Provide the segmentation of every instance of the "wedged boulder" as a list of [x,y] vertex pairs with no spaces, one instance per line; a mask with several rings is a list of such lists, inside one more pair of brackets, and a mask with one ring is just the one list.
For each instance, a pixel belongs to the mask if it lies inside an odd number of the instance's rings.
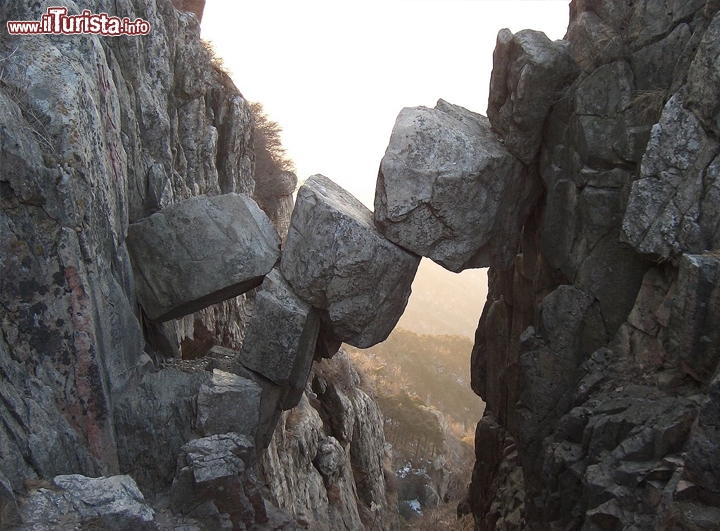
[[389,240],[419,255],[430,258],[447,269],[456,272],[467,268],[492,266],[507,269],[516,255],[519,235],[531,208],[541,191],[540,180],[504,147],[500,139],[492,132],[487,118],[441,100],[434,109],[419,107],[402,109],[396,121],[386,153],[381,162],[375,197],[375,221],[378,228]]
[[297,404],[305,387],[312,363],[318,337],[320,322],[317,311],[297,296],[278,270],[274,269],[263,281],[262,288],[256,295],[255,310],[247,331],[239,361],[245,367],[260,374],[280,386],[290,388],[283,405],[284,409],[290,409]]
[[706,250],[720,248],[720,155],[720,143],[706,132],[697,116],[686,108],[681,95],[676,93],[666,104],[659,123],[654,126],[641,166],[641,178],[634,182],[622,225],[625,239],[639,252],[653,255],[665,259],[678,257],[683,253],[700,253]]
[[502,29],[498,34],[496,46],[493,56],[493,69],[491,77],[488,116],[493,128],[503,137],[506,148],[524,163],[531,164],[541,145],[543,124],[560,89],[570,83],[577,73],[575,64],[568,50],[568,43],[564,41],[551,41],[543,32],[532,30],[523,30],[514,35],[509,29]]
[[84,529],[99,528],[111,531],[157,531],[159,527],[155,520],[154,512],[146,503],[144,497],[131,477],[127,475],[93,478],[75,474],[58,476],[45,488],[40,488],[26,499],[22,505],[23,529],[75,529],[79,527]]
[[267,217],[250,197],[238,194],[227,194],[218,196],[197,196],[175,204],[128,227],[127,246],[131,256],[135,274],[137,297],[149,318],[154,321],[165,321],[195,312],[208,306],[239,295],[259,285],[278,259],[280,251],[280,238]]
[[252,380],[230,373],[214,369],[212,380],[207,384],[202,384],[197,400],[197,424],[201,431],[207,436],[232,432],[241,434],[253,439],[258,428],[261,394],[261,387]]
[[281,263],[282,273],[297,294],[304,300],[316,308],[326,310],[335,337],[359,348],[367,348],[386,339],[405,309],[420,258],[385,239],[374,227],[371,212],[353,196],[326,177],[314,174],[300,189]]

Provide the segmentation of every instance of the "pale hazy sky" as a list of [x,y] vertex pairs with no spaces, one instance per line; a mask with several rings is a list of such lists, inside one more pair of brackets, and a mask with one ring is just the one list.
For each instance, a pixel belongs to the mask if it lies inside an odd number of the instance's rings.
[[202,38],[211,41],[246,99],[262,102],[269,117],[283,126],[283,143],[297,166],[299,180],[320,172],[343,186],[372,209],[376,176],[397,114],[403,107],[422,105],[433,107],[439,97],[485,115],[493,51],[498,30],[506,27],[515,32],[527,28],[544,31],[552,40],[563,38],[568,22],[569,0],[500,1],[478,0],[313,0],[207,0],[202,23]]
[[[337,182],[372,209],[377,171],[398,112],[404,107],[421,105],[434,107],[439,97],[485,115],[493,52],[498,31],[506,27],[515,32],[528,28],[543,31],[553,40],[564,37],[569,17],[569,0],[312,0],[207,0],[202,23],[202,38],[211,41],[246,99],[261,102],[270,118],[283,126],[283,144],[296,164],[300,181],[318,172]],[[441,273],[446,282],[461,286],[477,304],[476,320],[480,315],[487,288],[486,270],[468,270],[459,275]],[[426,259],[420,267],[442,269]]]

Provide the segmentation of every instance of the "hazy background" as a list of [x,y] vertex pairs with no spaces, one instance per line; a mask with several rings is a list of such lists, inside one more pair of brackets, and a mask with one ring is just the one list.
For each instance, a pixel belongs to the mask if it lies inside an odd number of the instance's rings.
[[[246,99],[261,102],[270,118],[283,126],[283,144],[296,164],[300,181],[320,172],[341,185],[372,209],[378,167],[387,145],[396,116],[404,106],[434,106],[439,97],[485,115],[495,39],[499,29],[508,28],[515,32],[527,28],[542,30],[553,40],[562,38],[568,24],[569,0],[500,1],[478,0],[288,0],[207,0],[202,23],[202,38],[211,42]],[[473,335],[486,294],[487,285],[485,270],[467,271],[460,275],[449,273],[427,260],[423,260],[408,310],[399,325],[420,333],[458,333]]]

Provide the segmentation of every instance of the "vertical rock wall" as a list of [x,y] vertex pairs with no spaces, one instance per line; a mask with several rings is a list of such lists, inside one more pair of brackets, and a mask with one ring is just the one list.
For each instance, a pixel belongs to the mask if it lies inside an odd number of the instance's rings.
[[[511,269],[491,268],[489,294],[478,328],[472,358],[472,387],[488,404],[476,433],[476,464],[470,494],[477,530],[715,529],[720,517],[720,488],[716,452],[719,446],[716,415],[720,356],[717,327],[720,322],[718,128],[720,113],[718,28],[720,23],[717,1],[630,0],[573,0],[566,40],[555,44],[569,53],[573,64],[563,64],[541,48],[529,32],[500,32],[494,60],[489,113],[491,124],[515,155],[540,172],[545,192],[524,226],[519,252]],[[522,482],[515,476],[518,465],[522,470]],[[528,156],[531,144],[539,148]]]
[[[73,38],[60,36],[4,37],[0,45],[3,69],[0,91],[1,154],[0,159],[0,239],[2,299],[2,417],[9,420],[0,427],[0,466],[17,490],[24,479],[73,472],[93,474],[117,471],[119,460],[113,410],[116,399],[134,383],[151,357],[172,356],[202,336],[211,343],[239,346],[246,309],[243,296],[163,325],[150,324],[139,314],[125,241],[128,224],[191,195],[253,191],[252,117],[248,105],[226,75],[211,66],[211,56],[198,39],[199,27],[194,15],[177,12],[168,1],[137,3],[122,1],[83,4],[82,8],[146,20],[152,25],[148,36],[107,38],[84,36]],[[2,20],[37,20],[44,11],[39,4],[4,2],[0,7]],[[72,1],[67,5],[71,13],[79,8]]]
[[293,517],[301,528],[322,531],[388,530],[397,528],[397,495],[387,491],[385,474],[392,474],[389,462],[385,463],[385,441],[382,416],[379,407],[370,396],[360,389],[360,380],[345,351],[341,350],[333,359],[316,362],[308,385],[313,390],[304,395],[298,407],[283,414],[270,444],[260,461],[261,476],[273,495],[273,501]]

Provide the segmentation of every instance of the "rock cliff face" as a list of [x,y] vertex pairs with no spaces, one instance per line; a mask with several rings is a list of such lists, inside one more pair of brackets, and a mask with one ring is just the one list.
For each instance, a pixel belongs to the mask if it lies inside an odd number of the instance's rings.
[[[358,389],[344,414],[355,426],[342,436],[321,423],[313,433],[323,436],[309,443],[315,452],[281,470],[264,464],[262,482],[258,478],[258,456],[265,462],[292,437],[278,434],[267,457],[261,457],[282,411],[300,402],[299,417],[310,407],[303,396],[319,329],[317,311],[291,293],[277,269],[270,274],[255,304],[255,292],[235,296],[258,285],[278,261],[281,239],[271,224],[287,233],[293,202],[286,185],[270,221],[250,198],[254,188],[253,120],[248,104],[224,71],[212,66],[211,54],[200,41],[198,21],[203,2],[169,2],[65,2],[71,15],[86,9],[150,22],[151,32],[144,37],[54,36],[0,38],[0,329],[0,527],[24,523],[19,529],[63,529],[93,525],[115,530],[158,529],[291,529],[296,525],[272,500],[302,521],[297,492],[283,490],[284,478],[316,465],[326,501],[326,513],[314,520],[332,528],[360,529],[374,518],[391,523],[395,509],[385,498],[382,468],[384,441],[378,407]],[[258,321],[293,316],[287,327],[253,327],[261,336],[248,344],[246,355],[264,359],[278,351],[291,356],[289,375],[272,378],[239,354],[251,315]],[[39,20],[45,9],[42,3],[0,2],[0,20]],[[153,510],[140,492],[158,497]],[[291,339],[300,345],[293,352],[283,350]]]
[[540,174],[544,191],[524,225],[517,255],[511,268],[490,268],[490,291],[477,332],[472,358],[472,387],[488,404],[476,434],[476,464],[470,495],[477,530],[719,529],[720,513],[718,402],[720,355],[717,326],[720,322],[718,124],[720,120],[718,2],[577,0],[570,4],[570,24],[565,41],[551,44],[533,32],[500,32],[494,59],[489,111],[490,122],[511,152]]
[[378,529],[388,530],[397,528],[397,496],[387,491],[386,474],[392,474],[389,459],[385,454],[385,441],[382,417],[378,406],[359,386],[360,380],[346,353],[342,350],[332,358],[315,363],[308,385],[312,391],[304,395],[298,407],[283,414],[272,441],[260,463],[261,474],[277,505],[291,514],[301,528],[322,531]]

